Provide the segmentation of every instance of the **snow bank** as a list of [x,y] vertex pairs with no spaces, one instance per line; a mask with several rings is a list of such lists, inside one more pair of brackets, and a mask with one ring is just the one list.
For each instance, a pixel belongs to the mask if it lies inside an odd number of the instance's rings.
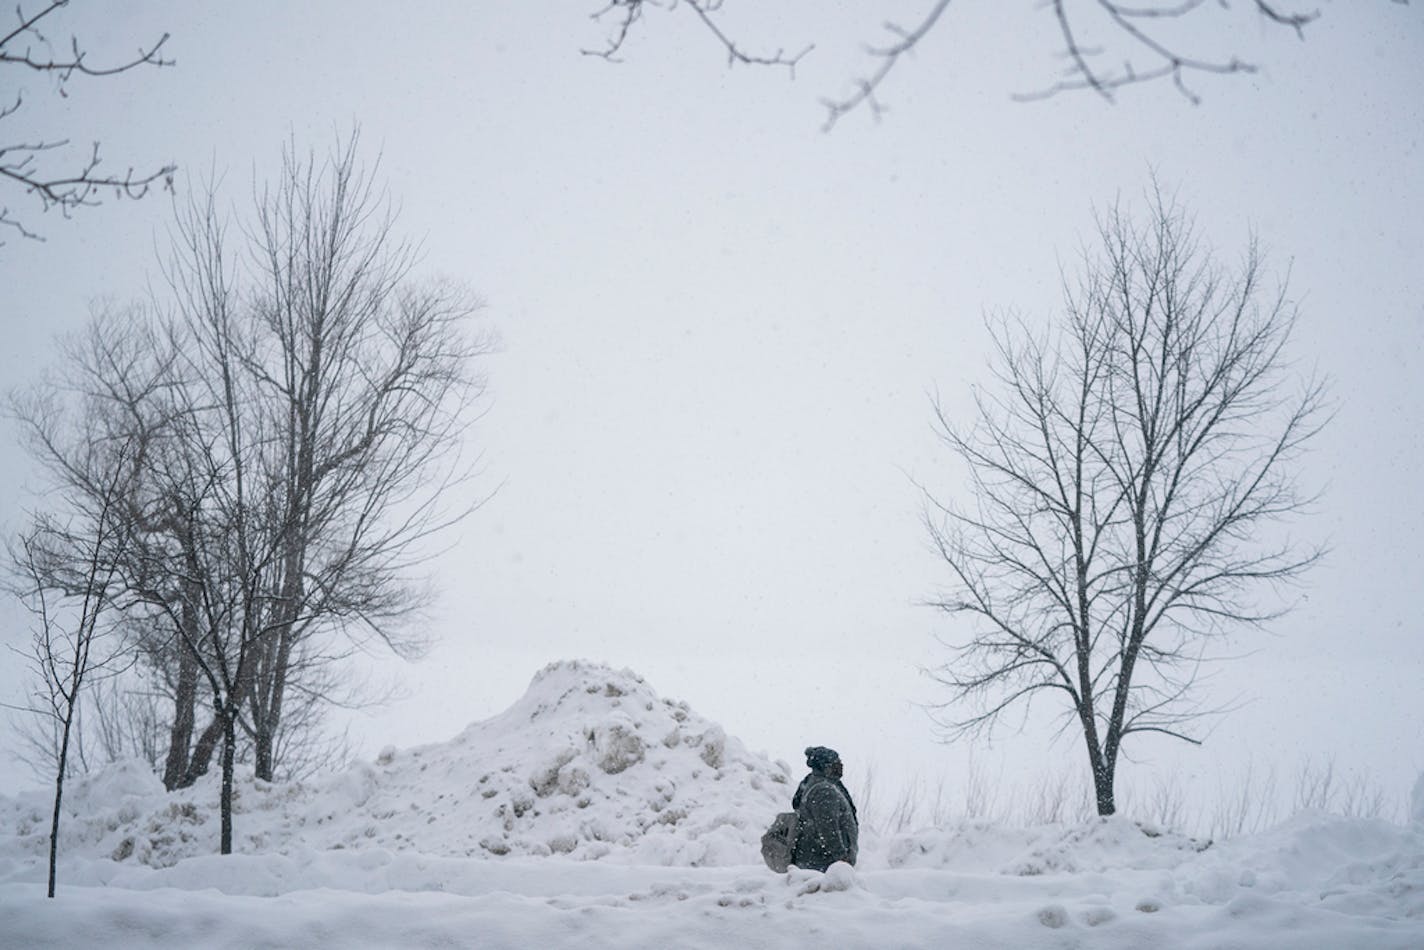
[[1258,894],[1311,894],[1318,905],[1352,915],[1406,917],[1424,922],[1424,825],[1399,826],[1377,819],[1348,819],[1313,811],[1298,814],[1273,830],[1245,839],[1233,839],[1222,844],[1216,854],[1183,887],[1205,901],[1229,900],[1242,886]]
[[1094,948],[1121,950],[1223,947],[1417,950],[1424,945],[1424,821],[1401,826],[1307,812],[1266,833],[1212,845],[1119,817],[1022,830],[975,823],[862,841],[860,866],[772,874],[759,863],[759,832],[789,801],[793,776],[679,702],[661,698],[635,673],[582,661],[547,666],[513,707],[446,742],[383,753],[318,782],[269,785],[246,776],[237,784],[236,855],[217,856],[217,778],[169,795],[141,763],[125,763],[69,785],[57,901],[43,899],[49,803],[43,794],[0,799],[0,947],[140,946],[171,950],[188,947],[576,946],[580,948],[772,946]]

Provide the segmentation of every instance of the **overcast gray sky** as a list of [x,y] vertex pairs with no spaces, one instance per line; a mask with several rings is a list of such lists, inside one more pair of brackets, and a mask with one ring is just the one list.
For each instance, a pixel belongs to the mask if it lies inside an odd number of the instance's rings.
[[[805,744],[837,745],[854,774],[870,765],[891,781],[943,772],[956,782],[971,752],[992,768],[1080,766],[1079,745],[1034,731],[981,746],[938,747],[919,703],[941,699],[917,670],[940,659],[932,634],[954,632],[920,602],[942,579],[920,528],[916,480],[957,497],[930,429],[929,392],[963,410],[972,382],[986,382],[983,314],[1004,308],[1048,320],[1092,227],[1092,208],[1140,196],[1152,172],[1195,214],[1199,230],[1229,260],[1257,233],[1302,310],[1296,357],[1332,377],[1340,412],[1307,461],[1306,480],[1326,493],[1300,533],[1330,540],[1334,552],[1309,578],[1305,602],[1268,636],[1248,635],[1213,689],[1249,700],[1198,751],[1146,743],[1123,779],[1178,768],[1207,786],[1252,755],[1290,771],[1310,751],[1371,772],[1397,795],[1424,765],[1424,623],[1420,623],[1424,356],[1424,25],[1418,9],[1380,0],[1328,3],[1302,41],[1240,9],[1229,16],[1231,50],[1262,65],[1255,76],[1195,81],[1196,107],[1163,84],[1124,91],[1113,106],[1085,93],[1020,105],[1009,94],[1046,86],[1059,67],[1052,14],[1033,3],[958,2],[881,91],[891,110],[879,123],[857,112],[823,135],[818,97],[842,92],[867,66],[858,49],[888,15],[911,22],[926,3],[728,3],[725,24],[749,45],[815,47],[791,79],[779,71],[727,67],[715,40],[685,10],[653,11],[616,66],[578,51],[604,42],[592,3],[366,4],[75,4],[68,20],[100,52],[125,52],[167,30],[177,67],[71,84],[68,100],[39,96],[2,131],[100,140],[114,164],[180,164],[179,186],[215,168],[235,203],[274,165],[286,137],[321,150],[356,124],[401,211],[400,230],[424,242],[422,270],[467,282],[489,303],[483,317],[504,342],[486,364],[492,398],[476,432],[494,499],[461,527],[437,569],[443,596],[431,626],[438,644],[426,662],[394,669],[412,698],[355,720],[361,750],[441,740],[512,702],[545,661],[582,656],[632,668],[748,742],[797,766]],[[167,197],[31,220],[49,239],[0,247],[0,381],[22,385],[53,357],[52,334],[81,326],[95,298],[134,299],[159,279],[153,258],[171,212]],[[0,523],[13,530],[34,482],[9,433],[0,450]],[[21,692],[16,659],[0,675],[6,702]],[[24,617],[5,607],[6,637],[22,639]]]

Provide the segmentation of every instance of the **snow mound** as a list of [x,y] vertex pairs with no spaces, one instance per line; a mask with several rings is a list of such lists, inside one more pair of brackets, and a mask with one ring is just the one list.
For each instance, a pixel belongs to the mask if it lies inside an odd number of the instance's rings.
[[369,836],[373,843],[392,848],[416,846],[424,852],[452,855],[566,855],[584,859],[619,858],[640,863],[696,865],[740,864],[755,860],[762,830],[789,799],[790,769],[753,754],[716,724],[699,717],[685,703],[659,697],[638,674],[582,661],[552,663],[536,674],[526,695],[498,717],[472,725],[449,743],[382,757],[368,809],[393,816]]
[[[374,763],[358,761],[339,773],[306,783],[268,784],[240,774],[235,786],[234,851],[284,855],[310,850],[412,851],[446,857],[548,856],[685,866],[756,863],[761,832],[790,799],[790,767],[749,752],[742,743],[680,702],[658,696],[638,674],[584,661],[551,663],[535,675],[526,694],[501,715],[471,725],[449,742],[381,752]],[[123,763],[76,784],[66,791],[60,853],[161,867],[218,850],[217,776],[209,775],[192,788],[167,793],[143,763]],[[27,863],[43,857],[49,822],[43,794],[0,802],[0,861]]]
[[1218,864],[1204,867],[1183,888],[1205,901],[1216,902],[1243,885],[1259,894],[1308,893],[1323,907],[1347,914],[1424,920],[1424,828],[1416,824],[1401,826],[1377,819],[1344,818],[1315,811],[1303,811],[1275,828],[1248,839],[1233,839],[1221,845]]

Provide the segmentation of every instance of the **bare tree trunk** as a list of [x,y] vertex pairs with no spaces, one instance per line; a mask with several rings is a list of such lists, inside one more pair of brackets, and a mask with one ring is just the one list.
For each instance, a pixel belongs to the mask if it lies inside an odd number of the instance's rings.
[[259,721],[255,715],[254,755],[256,775],[264,781],[273,782],[276,762],[275,748],[277,736],[280,728],[284,695],[290,661],[291,643],[290,624],[277,631],[277,643],[272,665],[267,672],[267,699]]
[[188,762],[186,771],[178,787],[189,787],[207,772],[212,757],[223,735],[223,717],[219,714],[208,725],[201,734],[193,749],[192,755]]
[[1096,805],[1099,816],[1109,816],[1115,814],[1116,810],[1114,785],[1115,781],[1115,769],[1102,755],[1093,757],[1092,767]]
[[[261,689],[253,692],[261,700],[254,703],[253,716],[256,775],[265,781],[273,781],[276,762],[276,742],[280,729],[285,693],[300,608],[305,601],[305,592],[301,577],[305,555],[305,544],[299,537],[290,541],[284,569],[282,588],[275,607],[277,613],[264,655],[265,662],[258,675]],[[302,512],[309,503],[299,502],[295,509]]]
[[235,730],[236,710],[229,704],[218,703],[218,717],[222,725],[223,749],[221,758],[222,782],[220,801],[221,831],[220,853],[226,855],[232,853],[232,811],[235,746]]
[[47,897],[54,898],[56,893],[58,835],[60,823],[63,792],[74,707],[71,707],[64,720],[58,758],[58,767],[56,771],[55,792],[49,846],[49,855]]
[[272,631],[262,636],[255,652],[254,664],[257,668],[253,687],[247,698],[248,713],[251,725],[248,730],[253,743],[255,768],[257,776],[269,781],[271,744],[267,737],[271,735],[273,730],[268,721],[268,713],[273,685],[273,674],[275,666],[276,636]]
[[1113,771],[1099,742],[1097,727],[1091,703],[1081,704],[1078,710],[1078,717],[1083,730],[1083,735],[1094,783],[1095,799],[1098,814],[1104,816],[1113,814],[1116,810],[1113,794]]
[[198,664],[187,648],[180,645],[179,653],[179,668],[174,699],[174,718],[170,729],[169,744],[163,779],[165,787],[168,791],[191,784],[191,780],[186,780],[190,762],[189,755],[195,723],[195,713],[199,676]]

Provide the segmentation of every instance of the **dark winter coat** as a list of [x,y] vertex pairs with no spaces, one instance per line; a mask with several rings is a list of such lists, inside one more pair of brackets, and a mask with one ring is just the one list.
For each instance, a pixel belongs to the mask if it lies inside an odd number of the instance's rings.
[[797,816],[791,863],[801,868],[825,871],[833,862],[842,861],[854,865],[858,851],[858,822],[855,808],[849,794],[840,781],[818,772],[813,772],[802,781],[792,801]]

